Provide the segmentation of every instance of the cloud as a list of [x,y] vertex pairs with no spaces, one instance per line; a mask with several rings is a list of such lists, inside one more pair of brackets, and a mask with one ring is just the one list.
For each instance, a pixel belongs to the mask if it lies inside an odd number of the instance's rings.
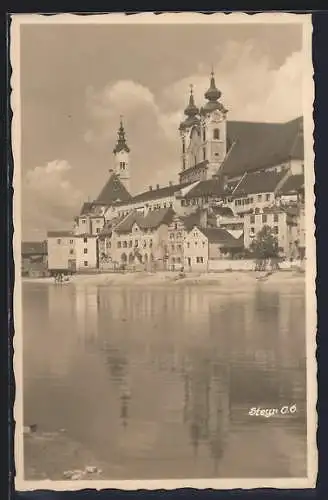
[[[131,80],[123,80],[110,83],[99,91],[88,87],[86,97],[87,109],[90,120],[90,128],[85,132],[84,141],[91,147],[101,148],[104,143],[108,151],[108,144],[114,144],[119,121],[119,116],[123,113],[128,142],[131,149],[131,173],[133,190],[138,193],[152,183],[167,184],[169,180],[177,181],[180,164],[180,149],[178,126],[189,98],[189,85],[193,83],[196,103],[199,107],[205,103],[204,93],[210,84],[208,70],[202,61],[195,61],[195,72],[175,81],[155,93],[145,86]],[[214,49],[214,63],[217,87],[222,91],[222,100],[229,111],[228,119],[233,120],[277,122],[286,121],[294,118],[302,113],[302,52],[293,52],[280,67],[273,67],[268,56],[263,55],[251,40],[245,44],[230,42]]]
[[23,224],[24,232],[30,234],[37,233],[44,236],[45,232],[50,229],[55,229],[68,228],[72,226],[73,218],[79,210],[83,199],[83,193],[78,189],[74,185],[69,179],[69,175],[72,168],[70,164],[64,160],[54,160],[42,166],[38,166],[27,172],[23,181],[23,190],[22,194],[24,210],[23,213]]
[[[228,119],[235,120],[277,122],[287,121],[302,114],[302,60],[303,56],[301,52],[294,52],[287,58],[282,66],[277,68],[271,68],[269,58],[258,54],[251,43],[241,45],[235,42],[229,42],[222,49],[222,53],[215,66],[216,84],[222,92],[222,100],[229,111]],[[199,65],[199,73],[191,74],[175,82],[163,91],[161,98],[164,106],[176,110],[187,104],[187,94],[190,83],[194,84],[194,92],[196,103],[199,107],[205,102],[204,93],[209,85],[209,76],[204,74],[203,65]]]

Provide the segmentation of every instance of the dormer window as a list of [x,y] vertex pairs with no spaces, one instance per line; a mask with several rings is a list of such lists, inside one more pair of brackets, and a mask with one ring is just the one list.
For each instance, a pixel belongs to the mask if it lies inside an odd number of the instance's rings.
[[219,140],[220,138],[220,130],[217,128],[216,127],[213,131],[213,139],[215,140]]

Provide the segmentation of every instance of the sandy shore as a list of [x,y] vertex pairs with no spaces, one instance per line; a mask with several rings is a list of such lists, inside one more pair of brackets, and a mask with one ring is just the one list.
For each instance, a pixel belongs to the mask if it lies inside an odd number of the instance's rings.
[[129,273],[100,273],[87,275],[79,274],[72,276],[69,282],[62,284],[55,284],[53,278],[23,278],[23,283],[31,283],[50,284],[54,286],[72,286],[76,285],[83,286],[91,285],[96,286],[170,286],[178,287],[185,286],[223,286],[233,289],[241,287],[246,290],[250,286],[256,286],[260,285],[266,287],[305,284],[305,274],[297,271],[290,270],[288,271],[279,271],[274,273],[262,281],[258,279],[261,274],[254,271],[245,272],[241,271],[210,273],[187,273],[184,278],[179,278],[179,274],[175,272],[163,272],[149,273],[145,272]]

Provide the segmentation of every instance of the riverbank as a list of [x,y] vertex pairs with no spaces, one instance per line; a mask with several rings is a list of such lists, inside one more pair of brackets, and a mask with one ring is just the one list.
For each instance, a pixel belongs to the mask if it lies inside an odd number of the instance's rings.
[[84,275],[82,274],[73,275],[69,282],[65,282],[61,284],[55,284],[53,278],[22,278],[23,283],[28,283],[51,284],[58,287],[75,285],[84,286],[90,285],[97,286],[172,286],[176,287],[187,286],[219,286],[223,285],[233,289],[237,286],[245,287],[258,285],[269,286],[277,286],[305,284],[305,274],[295,270],[273,272],[270,276],[263,277],[263,273],[252,271],[245,272],[241,271],[229,271],[213,273],[186,273],[185,277],[180,278],[179,273],[173,272],[161,272],[151,273],[145,272],[127,273],[101,273]]

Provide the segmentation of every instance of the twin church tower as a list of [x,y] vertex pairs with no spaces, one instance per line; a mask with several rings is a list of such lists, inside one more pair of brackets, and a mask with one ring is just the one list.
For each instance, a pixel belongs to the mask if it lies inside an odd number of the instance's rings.
[[[179,129],[181,141],[181,169],[179,175],[180,184],[209,179],[218,174],[227,152],[227,140],[226,123],[227,111],[220,100],[221,92],[217,89],[214,74],[212,70],[209,89],[204,94],[206,101],[203,107],[198,108],[195,103],[192,85],[190,93],[189,102],[184,112],[185,118],[180,124]],[[127,144],[123,124],[121,118],[117,141],[114,150],[114,171],[126,188],[130,193],[129,154],[130,150]]]

